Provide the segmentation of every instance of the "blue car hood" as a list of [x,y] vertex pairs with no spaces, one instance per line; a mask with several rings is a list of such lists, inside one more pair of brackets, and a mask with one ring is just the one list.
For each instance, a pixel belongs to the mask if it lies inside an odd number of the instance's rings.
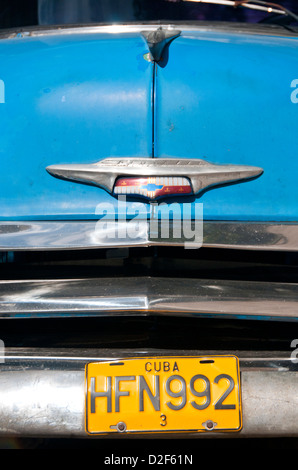
[[205,193],[200,199],[204,208],[204,219],[214,220],[254,220],[259,221],[298,220],[297,190],[298,162],[296,155],[298,144],[298,107],[295,89],[298,83],[298,39],[263,35],[193,31],[184,33],[171,44],[166,66],[157,68],[157,89],[155,135],[156,140],[155,149],[158,158],[170,155],[175,157],[202,158],[215,163],[245,164],[263,168],[264,173],[254,181],[213,189]]
[[120,35],[66,34],[66,35],[8,39],[0,41],[0,77],[5,85],[5,102],[0,105],[1,138],[0,145],[0,215],[2,220],[29,219],[83,219],[96,217],[97,205],[101,203],[116,205],[117,200],[102,189],[55,179],[47,173],[46,166],[59,163],[91,163],[110,156],[119,157],[152,157],[152,64],[142,58],[147,51],[146,43],[139,34]]
[[[9,39],[0,41],[0,76],[5,86],[5,100],[0,106],[1,137],[0,150],[0,216],[2,220],[96,219],[96,206],[102,203],[117,210],[117,200],[102,189],[53,178],[45,169],[52,164],[93,163],[108,157],[155,157],[200,158],[215,163],[251,165],[263,168],[264,173],[256,180],[213,189],[195,199],[203,204],[205,220],[231,220],[294,221],[298,220],[297,191],[298,162],[295,155],[298,144],[297,122],[298,106],[295,93],[298,65],[298,38],[271,35],[210,30],[183,31],[173,42],[158,66],[146,60],[147,45],[140,33],[120,34],[67,34]],[[144,216],[149,210],[149,204],[143,204]]]

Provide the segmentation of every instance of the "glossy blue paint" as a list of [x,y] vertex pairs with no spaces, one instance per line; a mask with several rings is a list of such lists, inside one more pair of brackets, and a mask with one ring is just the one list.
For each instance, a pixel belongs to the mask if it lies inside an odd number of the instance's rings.
[[[204,220],[298,221],[297,187],[298,161],[295,154],[298,144],[298,101],[293,88],[298,77],[298,39],[245,33],[210,31],[183,32],[171,44],[166,62],[155,67],[142,56],[149,51],[146,44],[139,33],[115,34],[71,34],[34,37],[23,36],[0,41],[0,78],[6,98],[0,104],[0,220],[39,220],[94,219],[103,214],[103,208],[111,213],[119,207],[115,198],[99,188],[55,179],[45,171],[48,165],[68,163],[93,163],[107,157],[152,157],[152,134],[154,138],[154,157],[204,158],[215,163],[247,164],[264,168],[264,174],[256,180],[208,191],[196,200],[191,197],[179,199],[184,214],[195,213],[194,201],[204,204]],[[137,207],[145,217],[149,212],[149,205],[143,202]],[[132,217],[136,214],[132,201],[126,208]],[[153,113],[153,91],[155,98],[155,108]]]
[[[73,219],[96,218],[96,207],[98,203],[110,204],[112,208],[118,202],[115,198],[104,191],[94,187],[58,180],[49,175],[45,169],[48,165],[64,163],[93,163],[110,156],[123,157],[152,157],[152,82],[153,64],[143,59],[143,54],[147,53],[147,45],[139,34],[90,34],[34,37],[23,37],[0,41],[0,78],[5,85],[5,103],[0,105],[0,220]],[[149,206],[143,205],[145,216]]]
[[159,157],[202,158],[215,163],[247,164],[264,168],[264,174],[256,180],[208,191],[198,200],[204,204],[204,219],[215,220],[298,221],[298,161],[297,157],[298,141],[298,104],[293,102],[294,86],[293,80],[298,78],[298,37],[290,38],[265,35],[193,31],[183,33],[171,44],[166,65],[157,67],[156,75],[155,130],[155,155]]

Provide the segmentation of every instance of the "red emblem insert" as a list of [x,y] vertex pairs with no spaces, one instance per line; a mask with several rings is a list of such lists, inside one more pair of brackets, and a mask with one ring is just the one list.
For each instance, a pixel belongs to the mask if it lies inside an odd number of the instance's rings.
[[175,177],[139,177],[119,178],[116,182],[114,189],[114,195],[137,195],[153,199],[167,196],[180,195],[187,195],[192,194],[192,190],[191,185],[188,179],[184,177]]

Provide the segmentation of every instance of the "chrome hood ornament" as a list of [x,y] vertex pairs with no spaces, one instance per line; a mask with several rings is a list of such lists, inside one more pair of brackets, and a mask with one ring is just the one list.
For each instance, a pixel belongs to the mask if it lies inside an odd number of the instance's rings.
[[106,158],[94,164],[76,164],[54,165],[45,168],[51,175],[58,178],[91,185],[97,186],[116,196],[123,194],[154,199],[168,196],[198,194],[210,187],[239,182],[257,177],[263,173],[263,169],[251,166],[224,164],[214,164],[201,159],[153,158]]
[[141,33],[147,43],[151,60],[155,62],[160,62],[165,49],[170,43],[172,41],[180,35],[181,31],[170,29],[164,29],[161,27],[156,30],[152,31],[142,31]]

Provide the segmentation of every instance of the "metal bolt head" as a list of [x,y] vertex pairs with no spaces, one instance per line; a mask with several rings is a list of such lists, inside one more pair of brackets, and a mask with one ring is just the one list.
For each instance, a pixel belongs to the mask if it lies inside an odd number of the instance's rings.
[[125,432],[127,428],[126,424],[124,422],[121,422],[117,423],[117,428],[118,432]]
[[217,423],[212,421],[213,420],[208,420],[203,423],[202,423],[207,431],[212,431],[217,425]]

